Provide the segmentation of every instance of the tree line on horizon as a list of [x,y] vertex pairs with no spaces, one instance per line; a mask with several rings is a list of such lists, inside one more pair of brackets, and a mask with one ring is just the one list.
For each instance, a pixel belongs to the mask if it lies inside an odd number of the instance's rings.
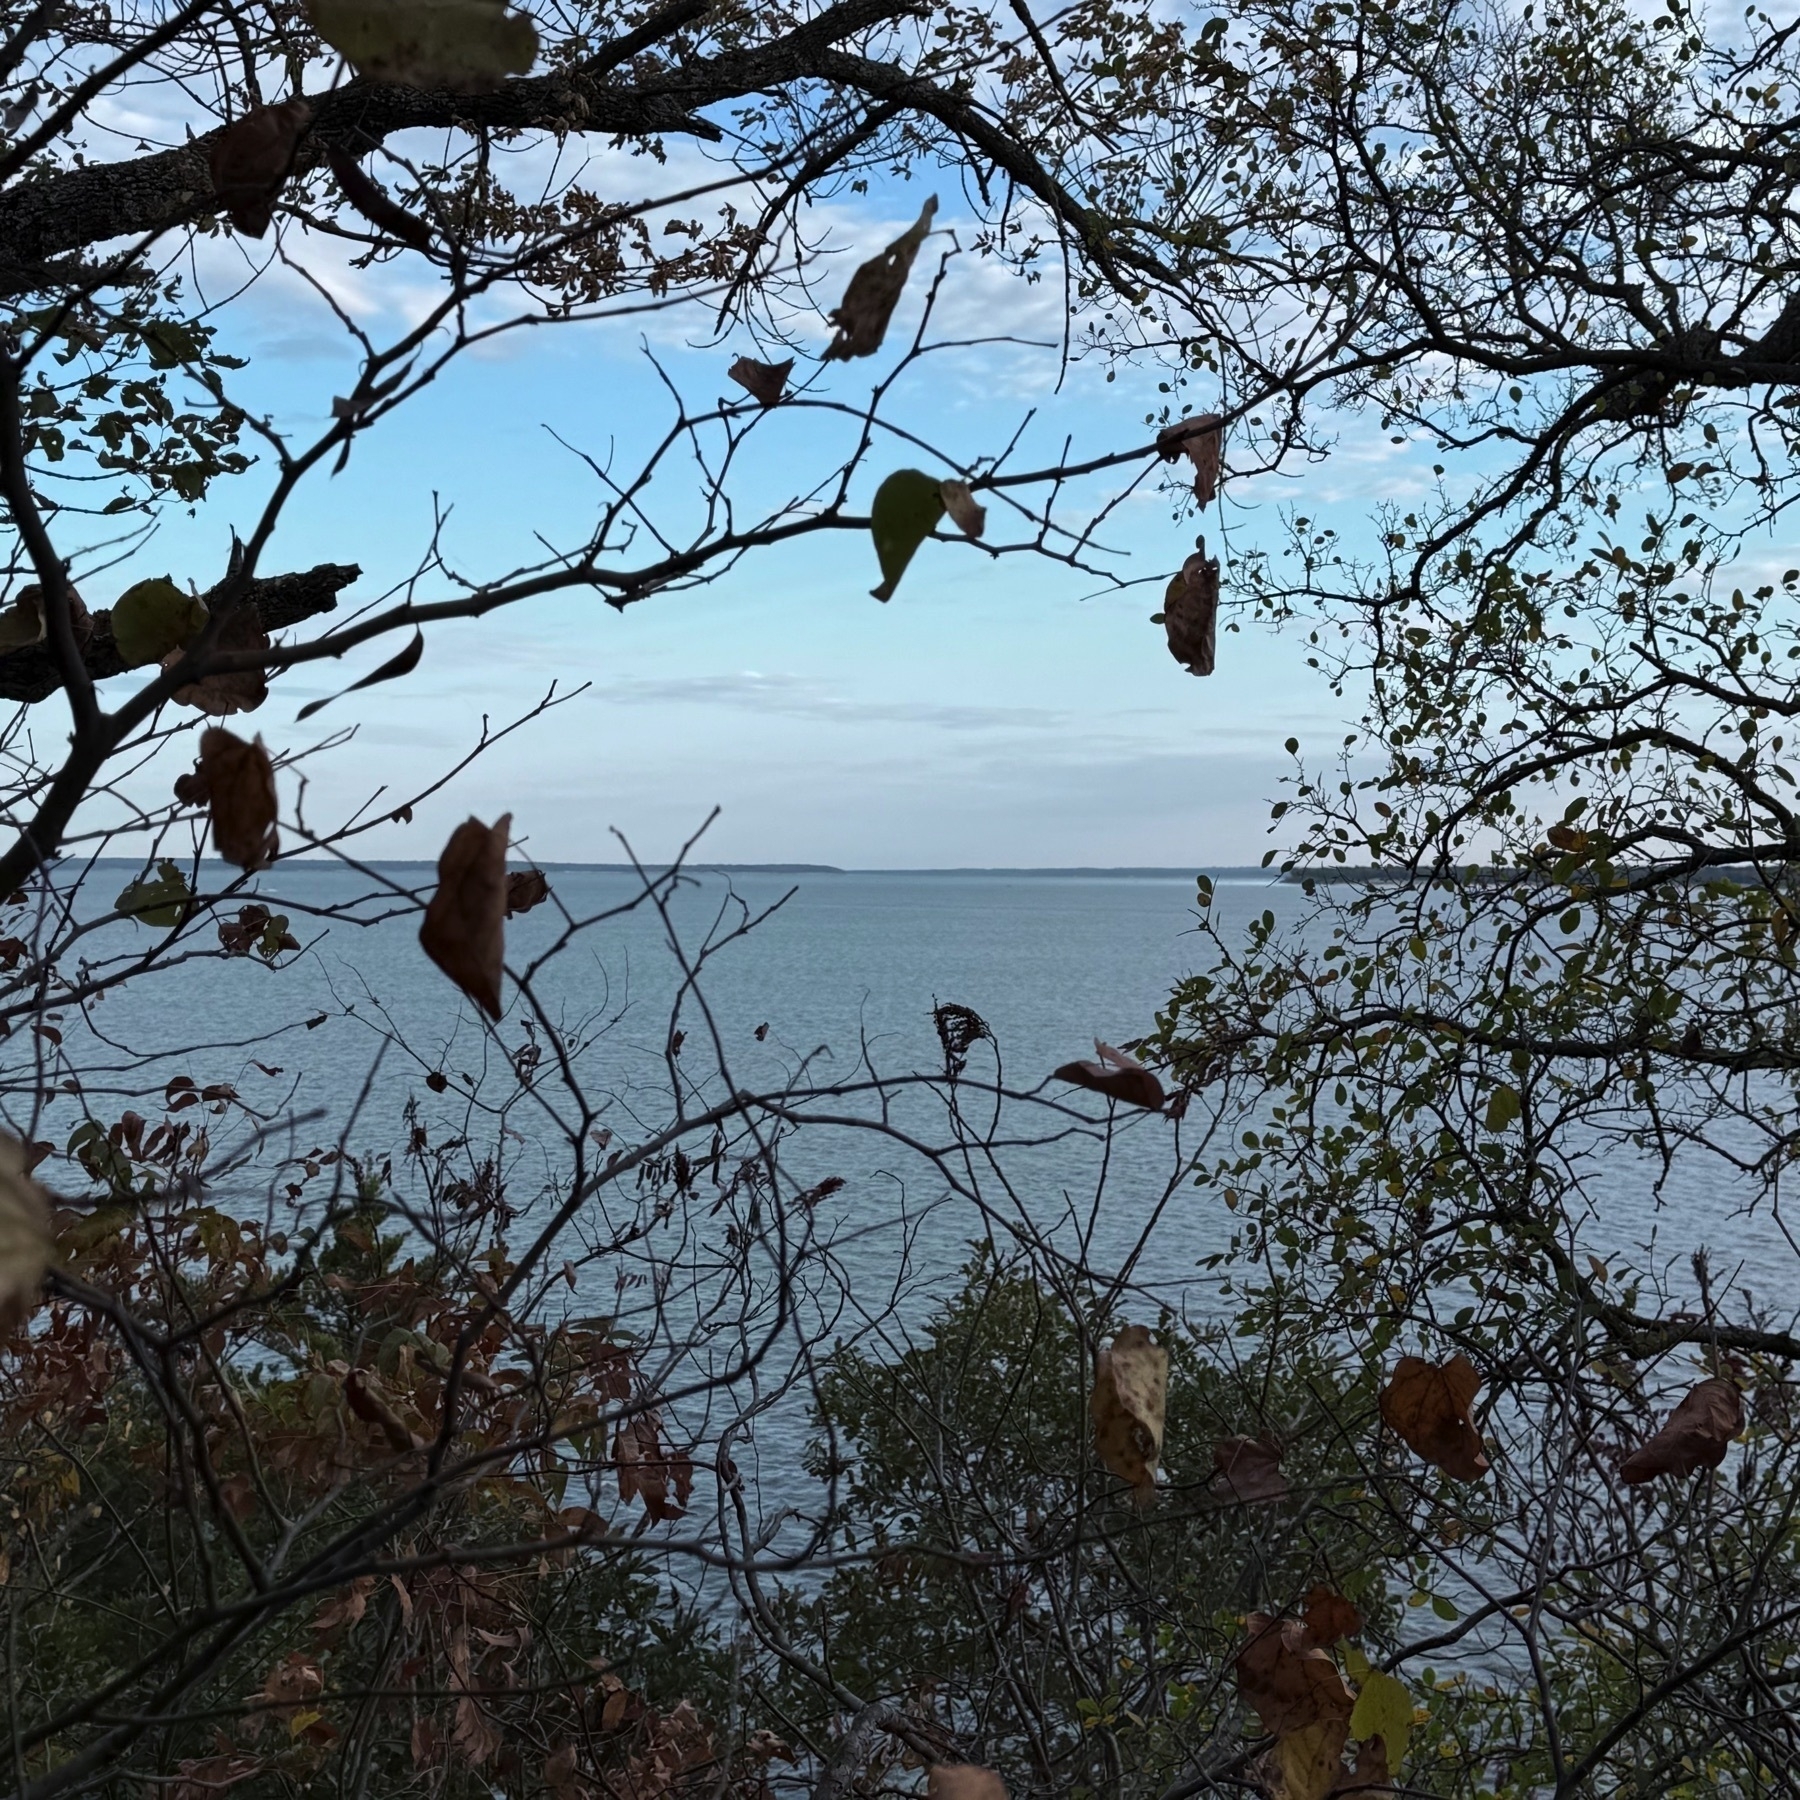
[[[1800,1151],[1796,584],[1782,554],[1800,391],[1800,51],[1790,22],[1608,0],[1250,0],[1230,11],[909,0],[670,0],[620,11],[560,0],[8,0],[0,27],[0,480],[8,552],[0,620],[0,1332],[0,1762],[15,1800],[548,1795],[550,1800],[1432,1796],[1447,1800],[1775,1800],[1800,1786],[1800,1415],[1791,1178]],[[365,836],[453,794],[461,771],[569,698],[478,722],[430,781],[326,819],[306,804],[311,759],[351,757],[357,711],[415,673],[440,628],[583,592],[620,611],[756,571],[833,531],[865,543],[873,598],[904,607],[926,557],[1023,558],[1045,600],[1074,580],[1142,604],[1146,663],[1225,679],[1245,633],[1288,633],[1347,718],[1341,742],[1297,741],[1269,858],[1303,903],[1227,926],[1197,885],[1207,961],[1127,1043],[1025,1071],[968,1006],[927,996],[942,1061],[906,1069],[873,1040],[822,1055],[759,1026],[759,1079],[708,1001],[721,964],[769,912],[733,895],[696,928],[670,902],[703,837],[596,912],[512,852],[511,815],[456,824],[423,883],[368,860]],[[466,567],[432,528],[390,592],[360,595],[357,564],[283,565],[296,500],[359,477],[361,440],[509,335],[670,313],[716,361],[710,397],[662,372],[665,418],[596,421],[591,516],[541,519],[534,562]],[[1005,308],[977,344],[944,335],[943,298],[977,264],[1062,294],[1063,352],[1147,398],[1142,432],[1028,463],[1024,409],[991,408],[984,448],[950,447],[931,376],[1007,353]],[[441,1038],[359,1011],[410,1092],[400,1114],[309,1097],[354,1001],[299,1018],[282,982],[319,936],[403,919],[444,981]],[[279,278],[315,295],[356,373],[291,430],[248,399],[247,298]],[[567,998],[626,913],[653,920],[677,974],[665,1019]],[[267,708],[291,670],[342,663],[335,735],[301,751]],[[235,518],[225,566],[150,573],[163,522]],[[846,273],[814,209],[898,208],[899,235]],[[181,987],[211,961],[243,986],[238,1040],[207,1042]],[[1180,540],[1140,595],[1120,525],[1149,495]],[[1396,453],[1390,498],[1356,519],[1332,499],[1335,464]],[[109,1024],[126,989],[160,1000],[156,1059]],[[283,889],[287,865],[325,856],[347,872],[344,895]],[[859,1257],[871,1233],[892,1249],[880,1292]],[[372,301],[402,282],[417,304],[393,325]]]

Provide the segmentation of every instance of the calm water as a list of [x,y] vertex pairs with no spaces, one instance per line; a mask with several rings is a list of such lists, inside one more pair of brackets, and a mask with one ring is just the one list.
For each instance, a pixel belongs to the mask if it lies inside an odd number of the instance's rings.
[[[677,1073],[709,1100],[733,1087],[769,1092],[804,1071],[815,1083],[942,1070],[931,1010],[938,1000],[969,1006],[990,1024],[1007,1086],[1036,1088],[1056,1065],[1147,1029],[1174,982],[1206,959],[1191,878],[823,873],[801,877],[700,875],[673,896],[668,923],[647,907],[596,923],[540,970],[533,985],[546,1014],[565,1035],[592,1039],[582,1063],[585,1088],[626,1142],[665,1122],[672,1111],[666,1048],[683,976],[681,957],[759,913],[768,915],[708,958],[699,984],[707,1013],[685,998],[677,1026],[689,1034]],[[107,1117],[175,1074],[233,1082],[252,1104],[321,1115],[290,1147],[327,1144],[353,1112],[347,1148],[379,1154],[402,1146],[409,1099],[439,1119],[468,1117],[462,1094],[504,1085],[501,1058],[526,1042],[517,1008],[489,1039],[417,946],[415,914],[363,925],[337,915],[369,884],[338,867],[289,864],[263,879],[259,900],[288,915],[307,952],[274,972],[252,959],[195,962],[146,974],[90,1013],[103,1042],[83,1053],[102,1068],[87,1084],[93,1111]],[[842,1230],[910,1229],[944,1186],[893,1144],[814,1131],[797,1152],[800,1167],[854,1179],[839,1200]],[[1175,1171],[1176,1134],[1165,1120],[1135,1120],[1106,1164],[1107,1204],[1088,1230],[1123,1254],[1146,1207],[1164,1196]],[[1043,1221],[1091,1206],[1101,1167],[1094,1145],[1074,1143],[1007,1159],[1022,1186],[1004,1205]],[[567,867],[549,871],[558,900],[579,919],[625,907],[641,889],[631,875]],[[1259,880],[1220,884],[1214,910],[1232,925],[1271,905],[1286,912],[1303,904],[1298,891]],[[1166,1265],[1141,1271],[1152,1282],[1178,1285],[1223,1230],[1191,1208]],[[508,966],[518,970],[545,953],[565,926],[552,907],[508,924]],[[970,1209],[936,1222],[916,1253],[949,1268],[985,1226]],[[515,1113],[508,1153],[521,1183],[555,1164],[531,1154],[558,1134]],[[935,1145],[946,1140],[942,1105],[919,1097],[902,1109],[907,1126]],[[34,1130],[60,1144],[84,1110],[65,1099]],[[103,869],[91,884],[99,912],[134,871]],[[127,924],[97,935],[113,951],[151,941],[147,928]],[[429,889],[431,868],[401,865],[378,872],[396,885]],[[991,1080],[997,1068],[985,1045],[971,1057],[971,1075]],[[879,1274],[883,1253],[871,1242],[857,1258]],[[436,1097],[424,1078],[442,1069],[452,1090]],[[79,1017],[64,1017],[72,1051],[80,1045]],[[712,1052],[708,1012],[724,1055]]]
[[[970,1006],[992,1027],[1006,1086],[1031,1089],[1100,1036],[1116,1042],[1144,1031],[1175,981],[1209,962],[1190,877],[823,872],[795,877],[700,874],[674,894],[668,924],[648,907],[597,922],[539,971],[534,986],[546,1014],[566,1035],[588,1039],[582,1083],[624,1142],[664,1124],[672,1112],[666,1049],[683,974],[670,929],[691,965],[708,939],[760,912],[768,915],[708,959],[699,984],[723,1055],[713,1055],[707,1016],[686,998],[677,1025],[689,1034],[676,1074],[689,1098],[718,1099],[731,1087],[768,1093],[803,1070],[816,1082],[942,1069],[931,1011],[937,1000]],[[262,878],[259,900],[288,916],[307,951],[278,971],[251,960],[193,962],[150,972],[90,1011],[91,1044],[76,1013],[63,1018],[96,1114],[114,1116],[177,1073],[234,1083],[258,1109],[318,1114],[287,1146],[300,1153],[344,1130],[348,1148],[379,1155],[404,1145],[407,1101],[478,1132],[463,1095],[505,1086],[504,1059],[527,1041],[516,1006],[490,1038],[418,948],[415,916],[389,903],[355,907],[369,880],[334,865],[291,863]],[[1081,1141],[1008,1154],[1018,1185],[999,1211],[1077,1229],[1097,1261],[1125,1255],[1175,1173],[1177,1137],[1164,1119],[1134,1119],[1102,1164],[1099,1146]],[[1726,1263],[1767,1271],[1792,1265],[1793,1248],[1768,1216],[1740,1218],[1714,1167],[1676,1172],[1658,1196],[1646,1170],[1613,1168],[1592,1233],[1597,1247],[1679,1258],[1703,1241]],[[797,1166],[847,1178],[839,1218],[859,1232],[909,1225],[941,1197],[942,1183],[894,1147],[815,1131]],[[1156,1253],[1136,1274],[1167,1298],[1189,1290],[1195,1258],[1222,1246],[1229,1233],[1217,1201],[1190,1193],[1158,1229]],[[1265,908],[1294,921],[1309,904],[1299,888],[1241,876],[1219,880],[1212,912],[1228,939]],[[561,906],[584,920],[627,906],[641,885],[629,874],[562,866],[549,872]],[[547,1120],[512,1114],[513,1137],[496,1137],[525,1187],[559,1167]],[[947,1269],[986,1225],[969,1208],[935,1220],[914,1252]],[[517,970],[543,955],[565,926],[548,905],[508,924],[508,966]],[[13,1126],[61,1143],[86,1108],[61,1098],[38,1120],[12,1105]],[[110,926],[87,945],[93,957],[152,942],[144,926]],[[945,1141],[942,1107],[921,1099],[900,1117],[933,1145]],[[102,912],[134,871],[117,866],[95,874],[84,911]],[[398,864],[375,872],[394,888],[430,890],[432,868]],[[971,1057],[971,1075],[990,1079],[996,1069],[984,1046]],[[884,1252],[871,1243],[857,1259],[878,1277]],[[452,1080],[441,1097],[424,1085],[434,1069]],[[1105,1204],[1093,1205],[1104,1166]]]
[[[942,1070],[931,1010],[938,1000],[972,1007],[992,1027],[1007,1087],[1036,1088],[1059,1063],[1144,1031],[1175,981],[1210,962],[1190,878],[823,873],[795,878],[703,875],[675,894],[667,923],[648,908],[602,920],[537,972],[534,991],[559,1032],[586,1043],[579,1066],[601,1123],[629,1144],[672,1117],[672,1078],[690,1107],[736,1089],[769,1093],[806,1073],[814,1082]],[[278,971],[250,960],[200,961],[151,972],[62,1029],[86,1074],[86,1102],[59,1096],[34,1116],[14,1103],[12,1125],[61,1144],[86,1112],[160,1111],[160,1086],[175,1074],[231,1083],[264,1117],[319,1116],[252,1149],[252,1120],[213,1121],[216,1145],[245,1153],[230,1198],[281,1223],[294,1160],[339,1140],[360,1154],[392,1154],[401,1180],[411,1103],[438,1137],[457,1130],[504,1160],[513,1202],[527,1209],[567,1165],[566,1139],[533,1101],[499,1118],[481,1102],[512,1087],[506,1060],[528,1041],[516,1007],[490,1037],[418,948],[415,919],[389,903],[352,908],[368,881],[334,867],[290,864],[263,878],[260,900],[289,916],[306,952]],[[951,1290],[972,1239],[1037,1236],[1104,1277],[1130,1261],[1137,1317],[1161,1305],[1216,1317],[1220,1297],[1197,1264],[1231,1235],[1223,1203],[1179,1178],[1194,1128],[1135,1114],[1111,1142],[1029,1104],[1008,1112],[1030,1141],[937,1166],[904,1141],[942,1149],[950,1142],[942,1099],[916,1089],[894,1107],[890,1137],[838,1123],[806,1127],[784,1160],[800,1181],[839,1176],[846,1185],[813,1216],[818,1236],[790,1296],[797,1310],[748,1389],[772,1406],[735,1450],[767,1506],[795,1498],[810,1343],[870,1334],[884,1344]],[[1713,1166],[1677,1171],[1658,1195],[1650,1171],[1614,1160],[1587,1238],[1591,1249],[1679,1269],[1694,1244],[1709,1244],[1723,1286],[1742,1281],[1777,1299],[1795,1253],[1767,1211],[1744,1217]],[[723,1316],[707,1221],[677,1219],[613,1267],[611,1291],[591,1291],[592,1275],[562,1304],[659,1326],[672,1365],[736,1355],[770,1324],[766,1293]],[[1293,921],[1309,903],[1299,889],[1242,878],[1219,882],[1212,912],[1229,937],[1264,908]],[[625,874],[563,867],[548,872],[562,906],[584,919],[626,906],[640,886]],[[508,925],[509,968],[541,958],[565,923],[547,906]],[[710,1017],[681,995],[684,974],[708,940],[773,906],[772,913],[707,959],[700,984]],[[604,1195],[578,1223],[591,1243],[640,1205],[637,1194]],[[149,943],[147,928],[121,924],[89,940],[93,957]],[[134,870],[107,869],[93,881],[90,912],[104,911]],[[405,865],[377,872],[398,888],[428,890],[432,869]],[[670,1021],[689,1035],[671,1076]],[[868,1121],[874,1104],[865,1098],[832,1109]],[[969,1072],[990,1079],[996,1065],[978,1046]],[[717,1418],[682,1419],[699,1441]],[[28,1048],[21,1033],[8,1046],[14,1071]],[[548,1105],[567,1111],[552,1082],[539,1084]],[[982,1205],[955,1190],[979,1182]]]

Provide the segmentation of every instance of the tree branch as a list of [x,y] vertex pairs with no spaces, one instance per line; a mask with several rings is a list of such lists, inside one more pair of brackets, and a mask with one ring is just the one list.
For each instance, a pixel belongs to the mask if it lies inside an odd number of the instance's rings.
[[[273,631],[335,609],[338,593],[356,580],[362,571],[355,565],[322,564],[309,570],[253,580],[244,596],[256,604],[263,629]],[[58,692],[62,683],[48,642],[0,655],[0,699],[34,705]],[[83,663],[91,681],[126,672],[111,631],[110,610],[101,610],[93,614],[94,632],[83,650]]]

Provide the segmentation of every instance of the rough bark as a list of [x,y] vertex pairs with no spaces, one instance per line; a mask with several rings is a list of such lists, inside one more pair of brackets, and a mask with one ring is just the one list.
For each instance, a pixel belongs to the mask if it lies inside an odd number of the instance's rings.
[[[609,79],[616,51],[604,48],[585,68],[508,82],[493,93],[469,95],[357,80],[330,94],[309,97],[315,118],[296,159],[297,175],[322,165],[333,148],[357,153],[397,132],[460,126],[500,133],[547,130],[644,137],[678,133],[717,140],[721,131],[694,110],[818,76],[829,48],[844,38],[912,11],[909,0],[844,0],[771,44],[685,63],[630,84]],[[0,293],[31,293],[59,285],[58,261],[90,247],[193,224],[218,212],[207,160],[222,127],[175,148],[117,161],[72,168],[22,183],[0,196]],[[640,32],[619,41],[632,54]]]
[[[322,564],[306,571],[258,579],[251,583],[246,597],[255,603],[264,629],[273,632],[335,609],[339,592],[355,581],[362,571],[355,565]],[[48,644],[41,643],[0,656],[0,700],[34,704],[59,692],[60,684]],[[97,681],[126,671],[112,636],[110,610],[93,613],[93,632],[84,648],[83,660],[91,676]]]

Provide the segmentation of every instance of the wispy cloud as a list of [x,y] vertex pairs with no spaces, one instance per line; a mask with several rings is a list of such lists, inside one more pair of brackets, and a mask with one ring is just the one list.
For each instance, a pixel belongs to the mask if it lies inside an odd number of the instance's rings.
[[744,671],[663,678],[624,678],[601,689],[601,700],[614,704],[652,706],[687,704],[710,707],[728,706],[798,718],[850,724],[887,723],[967,732],[997,730],[1055,731],[1070,727],[1071,715],[1058,709],[1023,706],[954,704],[930,701],[865,699],[835,691],[817,679],[799,675]]

